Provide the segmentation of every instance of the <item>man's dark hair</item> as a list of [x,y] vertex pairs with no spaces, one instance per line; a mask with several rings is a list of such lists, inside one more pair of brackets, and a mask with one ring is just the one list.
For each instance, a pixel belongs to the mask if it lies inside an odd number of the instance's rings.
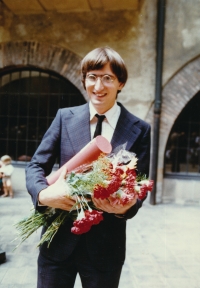
[[117,77],[119,82],[125,84],[127,80],[128,76],[128,74],[127,69],[123,60],[119,54],[116,51],[109,47],[101,47],[93,50],[86,55],[83,59],[81,63],[81,69],[82,75],[81,80],[83,84],[83,85],[85,89],[85,80],[87,72],[91,71],[92,70],[98,70],[102,68],[108,63],[110,63],[110,66],[112,71],[116,76]]

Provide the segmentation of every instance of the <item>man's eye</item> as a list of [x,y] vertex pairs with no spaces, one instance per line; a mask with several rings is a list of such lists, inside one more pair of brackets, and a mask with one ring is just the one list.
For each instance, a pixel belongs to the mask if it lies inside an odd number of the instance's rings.
[[107,82],[111,82],[112,80],[112,78],[108,75],[104,75],[103,78],[103,80]]
[[96,81],[96,76],[94,75],[88,75],[87,78],[88,79],[91,81]]

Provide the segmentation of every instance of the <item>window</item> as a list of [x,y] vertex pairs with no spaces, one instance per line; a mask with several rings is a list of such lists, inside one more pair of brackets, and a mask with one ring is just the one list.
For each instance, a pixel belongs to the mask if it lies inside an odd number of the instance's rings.
[[45,71],[33,68],[21,68],[6,72],[0,74],[0,152],[1,156],[7,154],[11,156],[14,161],[29,161],[33,155],[41,140],[45,132],[54,118],[58,109],[63,107],[67,107],[80,105],[86,102],[79,90],[67,80],[55,73]]
[[186,177],[187,176],[191,177],[192,176],[199,178],[200,174],[200,91],[186,106],[178,117],[173,127],[169,136],[166,148],[165,155],[165,175],[167,176],[171,175],[172,176],[174,175]]

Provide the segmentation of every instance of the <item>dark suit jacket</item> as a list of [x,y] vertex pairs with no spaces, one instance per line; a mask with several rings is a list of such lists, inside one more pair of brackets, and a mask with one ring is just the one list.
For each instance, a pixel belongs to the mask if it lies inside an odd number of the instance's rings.
[[[41,143],[27,167],[26,172],[26,180],[28,192],[31,194],[35,208],[39,211],[45,207],[37,207],[37,201],[38,193],[48,186],[46,177],[51,171],[57,157],[59,156],[61,166],[74,156],[78,152],[91,140],[90,132],[89,107],[88,103],[81,106],[66,108],[58,110],[57,114],[50,127],[45,134]],[[118,218],[112,214],[104,213],[104,220],[97,225],[92,226],[91,230],[85,234],[89,254],[94,264],[98,269],[106,271],[114,269],[118,266],[123,264],[125,257],[125,245],[126,237],[125,233],[126,227],[126,220],[135,216],[138,210],[142,206],[142,201],[137,200],[137,202],[126,214],[124,219]],[[150,126],[145,122],[130,113],[119,103],[117,104],[121,106],[121,112],[111,143],[113,150],[122,144],[126,143],[126,149],[136,153],[138,159],[138,171],[144,174],[148,175],[149,169],[150,147]],[[59,229],[48,249],[45,242],[41,248],[41,253],[47,257],[56,261],[61,261],[67,258],[72,252],[81,236],[71,233],[72,221],[70,219]]]

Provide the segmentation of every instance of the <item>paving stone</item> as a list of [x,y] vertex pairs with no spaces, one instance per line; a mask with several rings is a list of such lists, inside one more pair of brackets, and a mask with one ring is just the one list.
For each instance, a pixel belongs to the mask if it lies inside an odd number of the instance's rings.
[[[126,261],[121,276],[119,288],[194,288],[200,288],[200,208],[198,204],[176,204],[170,203],[151,206],[146,199],[143,206],[138,213],[133,219],[127,221],[127,242]],[[24,217],[29,215],[32,205],[30,197],[26,191],[16,191],[14,199],[6,198],[0,198],[0,249],[6,252],[6,262],[0,265],[0,288],[36,288],[38,250],[36,246],[39,240],[41,231],[40,230],[23,243],[17,250],[13,251],[18,242],[12,240],[16,238],[16,231],[13,225]],[[82,288],[79,276],[77,276],[75,288]]]

